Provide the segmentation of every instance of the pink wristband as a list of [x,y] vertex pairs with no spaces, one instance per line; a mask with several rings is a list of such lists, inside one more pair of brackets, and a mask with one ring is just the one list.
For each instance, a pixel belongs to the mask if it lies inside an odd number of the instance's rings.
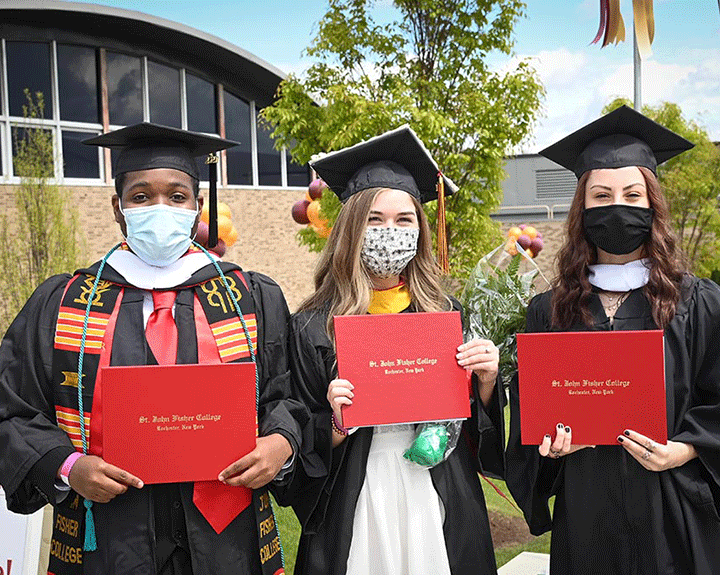
[[348,436],[348,430],[340,424],[340,422],[333,411],[332,418],[332,422],[331,420],[333,430],[337,432],[339,435]]
[[65,484],[69,486],[69,475],[74,465],[79,458],[83,456],[83,453],[79,452],[75,452],[67,457],[60,469],[60,478]]

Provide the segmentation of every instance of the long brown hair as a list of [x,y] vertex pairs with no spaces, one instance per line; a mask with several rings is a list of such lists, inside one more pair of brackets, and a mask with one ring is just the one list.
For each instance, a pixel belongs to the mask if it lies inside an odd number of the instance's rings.
[[[553,283],[552,312],[552,326],[565,330],[579,321],[591,326],[593,321],[589,309],[592,287],[588,279],[588,266],[597,263],[597,249],[587,239],[583,225],[586,185],[590,172],[585,172],[579,179],[575,195],[567,217],[566,240],[557,257],[558,274]],[[680,296],[681,283],[686,270],[677,239],[669,224],[669,210],[658,181],[653,172],[646,168],[639,167],[645,181],[649,205],[654,211],[650,235],[644,245],[643,256],[650,260],[650,277],[643,290],[650,303],[654,321],[658,327],[665,328],[674,316]]]
[[[340,212],[318,262],[314,276],[315,292],[300,304],[298,311],[329,309],[326,327],[329,338],[334,341],[333,315],[359,315],[366,314],[371,301],[373,286],[371,277],[360,257],[370,210],[377,196],[388,188],[371,188],[351,196]],[[425,213],[417,200],[411,196],[419,223],[419,233],[417,253],[401,274],[411,295],[411,305],[414,311],[426,312],[447,310],[451,308],[450,300],[443,292],[440,282],[441,271],[433,255],[431,233]]]

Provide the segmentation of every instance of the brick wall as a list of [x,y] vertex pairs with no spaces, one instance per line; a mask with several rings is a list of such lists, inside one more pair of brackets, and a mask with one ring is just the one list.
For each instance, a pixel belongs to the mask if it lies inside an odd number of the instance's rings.
[[[247,270],[259,271],[272,277],[282,288],[291,310],[296,309],[300,302],[312,292],[312,276],[318,255],[297,244],[295,235],[299,227],[291,218],[290,211],[293,204],[304,196],[303,191],[282,189],[243,190],[233,189],[218,191],[219,200],[229,204],[233,215],[232,220],[239,232],[239,237],[235,245],[228,249],[224,259],[235,262]],[[114,220],[110,202],[115,189],[105,186],[75,186],[64,188],[81,215],[81,228],[87,241],[87,264],[100,259],[108,249],[121,239],[118,225]],[[564,221],[525,222],[533,225],[542,232],[545,244],[544,249],[535,261],[549,280],[554,276],[554,256],[562,242]],[[13,186],[0,185],[0,213],[7,214],[10,220],[15,209]],[[505,233],[510,224],[502,226]],[[206,190],[200,192],[206,195]]]

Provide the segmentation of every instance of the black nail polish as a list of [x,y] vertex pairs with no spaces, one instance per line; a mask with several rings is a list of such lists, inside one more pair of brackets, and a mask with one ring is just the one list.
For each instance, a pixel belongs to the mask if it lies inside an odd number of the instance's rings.
[[624,438],[621,436],[620,436],[616,439],[621,443],[625,442],[624,441]]
[[551,435],[550,434],[546,434],[545,437],[545,438],[549,438],[547,439],[551,438]]
[[564,428],[566,433],[569,433],[571,431],[570,427],[565,426],[567,427]]
[[629,432],[630,431],[626,430],[622,433],[624,433],[624,435],[629,436]]
[[563,424],[560,423],[557,425],[558,429],[563,429]]

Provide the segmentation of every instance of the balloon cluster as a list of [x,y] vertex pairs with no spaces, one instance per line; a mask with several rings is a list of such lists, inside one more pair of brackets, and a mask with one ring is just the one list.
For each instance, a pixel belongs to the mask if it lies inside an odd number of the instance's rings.
[[505,247],[505,251],[514,256],[518,254],[517,246],[520,246],[531,259],[538,255],[544,246],[542,234],[532,226],[522,224],[519,226],[514,226],[509,229],[507,236],[507,241]]
[[[233,245],[237,240],[238,236],[238,232],[231,220],[231,211],[228,205],[222,202],[218,202],[217,208],[218,218],[218,242],[216,246],[208,249],[222,258],[227,248]],[[207,201],[202,208],[201,216],[201,220],[198,225],[195,241],[207,248],[208,237],[209,233],[209,205]]]
[[307,193],[304,199],[297,202],[293,205],[291,213],[295,222],[299,224],[307,224],[309,228],[313,229],[320,237],[324,238],[328,237],[332,228],[328,226],[328,220],[322,217],[320,204],[320,200],[324,190],[328,189],[324,181],[320,179],[315,179],[309,184]]

